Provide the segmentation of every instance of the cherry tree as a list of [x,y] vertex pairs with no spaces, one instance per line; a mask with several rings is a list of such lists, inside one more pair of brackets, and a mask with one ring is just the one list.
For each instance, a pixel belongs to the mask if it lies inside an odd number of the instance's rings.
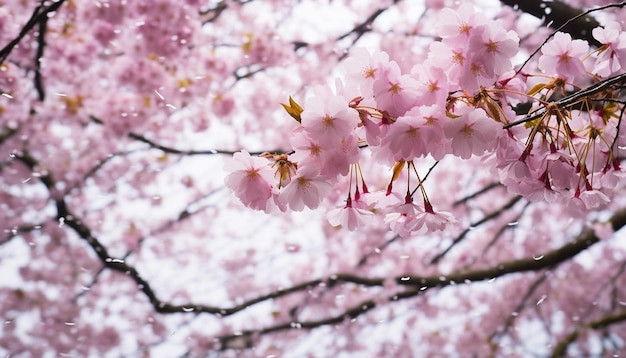
[[617,356],[626,351],[626,247],[621,229],[626,223],[626,190],[622,166],[626,137],[622,124],[625,103],[621,92],[626,79],[626,4],[591,1],[328,1],[99,1],[59,0],[55,1],[7,1],[0,6],[0,224],[0,355],[32,357],[77,356],[227,356],[459,356]]

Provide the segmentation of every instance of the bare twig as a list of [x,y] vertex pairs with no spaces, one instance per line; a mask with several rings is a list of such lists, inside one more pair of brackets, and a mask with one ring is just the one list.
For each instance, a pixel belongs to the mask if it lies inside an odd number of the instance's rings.
[[[553,104],[558,108],[565,108],[574,104],[578,101],[585,98],[601,92],[626,80],[626,73],[625,73],[605,79],[585,89],[575,92],[574,93],[554,102],[549,103],[546,107]],[[520,124],[531,121],[541,117],[546,114],[547,109],[537,110],[533,111],[533,114],[522,119],[503,126],[503,129],[507,129]]]
[[[19,43],[35,26],[43,21],[47,21],[48,14],[57,11],[66,0],[59,0],[54,2],[42,1],[40,5],[35,9],[31,17],[23,27],[17,37],[8,43],[5,47],[0,50],[0,63],[4,62],[8,57],[12,51]],[[46,6],[47,3],[51,4]]]
[[[141,135],[132,132],[127,135],[131,138],[136,140],[147,144],[154,149],[158,149],[166,153],[190,156],[201,155],[214,155],[218,154],[223,155],[233,155],[236,151],[220,150],[215,149],[199,150],[183,150],[159,144]],[[250,152],[251,155],[259,155],[264,152]]]
[[580,325],[557,344],[550,356],[551,358],[563,357],[567,356],[567,349],[571,343],[575,341],[583,330],[595,330],[602,329],[614,324],[623,323],[626,319],[626,311],[621,311],[616,313],[608,314],[598,319],[585,324]]
[[483,224],[499,216],[506,211],[514,206],[522,197],[520,196],[516,196],[512,198],[507,203],[500,208],[486,215],[481,219],[477,221],[472,223],[460,234],[456,237],[448,247],[431,259],[430,264],[435,264],[439,262],[451,249],[464,239],[469,232],[474,228]]

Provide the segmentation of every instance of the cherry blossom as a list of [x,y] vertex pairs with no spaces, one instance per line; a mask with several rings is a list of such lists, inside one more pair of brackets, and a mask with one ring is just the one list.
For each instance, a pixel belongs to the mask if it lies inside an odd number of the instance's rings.
[[498,128],[496,124],[488,118],[484,110],[466,108],[459,117],[449,121],[445,125],[444,130],[445,136],[451,140],[451,145],[452,153],[464,159],[466,159],[473,155],[478,155],[482,154],[487,150],[491,150],[495,146]]
[[350,231],[354,231],[365,226],[367,222],[367,215],[373,215],[372,211],[365,210],[354,205],[351,196],[349,196],[344,207],[340,207],[330,210],[327,215],[329,223],[334,226],[342,226],[346,228]]
[[246,205],[257,210],[265,210],[272,191],[273,174],[265,159],[250,156],[249,152],[243,151],[233,155],[233,161],[227,164],[226,168],[230,173],[225,180],[226,185],[235,192],[238,198]]
[[432,205],[429,201],[425,201],[425,206],[424,211],[417,213],[416,218],[418,222],[417,227],[425,226],[429,231],[440,231],[449,228],[449,225],[456,223],[456,220],[452,214],[448,212],[435,212],[432,207]]
[[418,219],[418,214],[423,213],[423,208],[413,203],[413,201],[407,198],[404,203],[397,204],[390,213],[386,214],[385,221],[390,227],[390,229],[401,237],[406,238],[411,236],[420,231],[425,222]]
[[511,69],[511,59],[518,51],[518,45],[519,39],[514,31],[504,32],[502,28],[493,24],[482,26],[482,32],[471,37],[468,51],[482,63],[488,76],[492,77],[500,75]]
[[538,64],[539,68],[545,73],[549,75],[553,75],[558,74],[562,79],[571,80],[575,77],[585,73],[585,67],[582,61],[583,57],[588,54],[588,44],[581,40],[572,40],[571,35],[561,32],[557,32],[552,40],[542,47],[542,55],[539,59]]
[[440,19],[445,20],[438,23],[438,34],[445,39],[446,44],[466,45],[475,30],[482,27],[487,22],[487,18],[482,13],[476,12],[474,7],[470,4],[465,3],[460,5],[458,9],[454,10],[449,8],[445,8],[440,10],[438,15]]
[[372,53],[364,48],[358,47],[352,52],[350,57],[345,61],[344,66],[346,70],[346,78],[357,82],[359,90],[361,91],[363,97],[372,97],[372,83],[381,76],[383,71],[389,66],[389,57],[387,53],[379,51],[376,51]]
[[600,191],[596,190],[585,190],[581,192],[576,196],[583,202],[587,208],[592,209],[596,209],[601,207],[610,202],[609,197]]
[[622,31],[620,24],[615,21],[610,21],[602,28],[598,27],[593,30],[593,36],[604,45],[599,50],[600,52],[596,60],[594,68],[597,74],[603,76],[608,76],[613,74],[626,67],[626,36]]
[[374,82],[372,87],[373,91],[373,95],[376,101],[378,108],[389,113],[392,117],[397,117],[402,115],[416,103],[417,87],[417,83],[411,76],[401,74],[400,70],[397,64],[392,61],[387,68],[384,69],[379,77]]
[[418,157],[424,156],[427,152],[426,144],[427,136],[422,131],[425,121],[418,113],[417,116],[411,115],[408,113],[404,116],[400,117],[394,124],[390,126],[381,142],[381,146],[388,147],[392,153],[394,161],[405,160],[411,160]]
[[280,194],[279,198],[282,203],[289,206],[290,209],[297,211],[303,210],[305,206],[311,209],[316,209],[330,190],[330,185],[324,177],[320,177],[314,167],[311,166],[298,168],[296,175]]
[[357,124],[357,117],[355,112],[350,110],[346,101],[343,97],[330,94],[319,88],[318,96],[308,98],[305,106],[306,110],[302,113],[302,124],[306,132],[313,138],[319,140],[321,144],[330,147],[340,145],[342,139],[350,134]]
[[432,61],[428,61],[423,64],[419,64],[413,67],[411,71],[411,75],[418,80],[418,96],[416,101],[418,104],[423,106],[434,105],[444,106],[447,98],[448,92],[447,80],[443,70],[435,65]]

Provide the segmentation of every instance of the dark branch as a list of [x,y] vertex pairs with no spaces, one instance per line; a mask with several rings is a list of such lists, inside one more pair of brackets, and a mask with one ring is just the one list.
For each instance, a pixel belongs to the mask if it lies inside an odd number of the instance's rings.
[[463,198],[456,201],[452,204],[455,207],[460,205],[493,189],[497,187],[501,187],[502,185],[501,183],[497,182],[492,182],[479,190]]
[[626,321],[626,311],[622,311],[617,313],[604,316],[599,319],[586,324],[580,326],[568,335],[562,340],[559,343],[555,348],[550,356],[551,358],[563,357],[567,356],[567,349],[569,345],[577,339],[582,330],[589,329],[595,330],[602,329],[614,324],[619,323]]
[[44,101],[45,97],[45,93],[41,71],[41,64],[43,57],[46,44],[45,39],[47,28],[48,17],[45,15],[39,23],[37,38],[37,47],[34,66],[35,67],[34,84],[40,101]]
[[[558,108],[567,108],[579,101],[593,96],[614,86],[621,85],[626,81],[626,73],[623,73],[603,80],[585,89],[580,90],[547,105],[554,104]],[[529,116],[503,126],[503,129],[507,129],[520,124],[535,120],[543,116],[548,112],[546,108],[533,111]],[[608,100],[607,98],[602,100]]]
[[[225,155],[233,155],[236,151],[218,150],[213,149],[203,150],[182,150],[174,148],[159,144],[141,135],[131,132],[127,134],[131,138],[136,140],[147,144],[151,147],[162,151],[166,153],[191,156],[198,155],[214,155],[218,154]],[[265,152],[250,152],[251,155],[259,155]],[[282,153],[282,151],[274,151],[274,153]]]
[[[151,148],[158,149],[166,153],[173,154],[190,156],[199,155],[214,155],[218,154],[225,155],[233,155],[236,151],[218,150],[214,149],[200,150],[183,150],[159,144],[137,133],[129,132],[128,137],[141,142],[148,144]],[[91,115],[89,117],[92,122],[101,125],[106,124],[103,120],[95,116]],[[90,171],[98,170],[99,166],[112,158],[110,157],[103,160],[100,164]],[[250,152],[251,155],[259,155],[265,152]],[[123,153],[116,153],[115,155],[131,153],[129,152],[125,152]]]
[[222,13],[222,12],[228,8],[228,6],[225,1],[221,1],[214,6],[205,10],[202,10],[199,12],[202,17],[202,23],[204,24],[215,21]]
[[352,42],[355,42],[362,36],[367,32],[371,31],[372,24],[380,15],[388,9],[387,7],[383,7],[376,10],[366,19],[362,22],[346,33],[339,36],[336,40],[341,40],[351,35],[352,34],[356,34],[356,39]]
[[241,80],[253,77],[255,75],[266,70],[266,68],[262,67],[254,69],[251,68],[247,66],[242,67],[238,68],[234,71],[233,75],[235,79],[235,83],[240,81]]
[[520,220],[531,203],[527,201],[521,211],[509,222],[501,226],[499,230],[495,233],[494,237],[485,247],[481,252],[485,253],[493,246],[506,231],[511,229],[515,227],[517,222]]
[[47,21],[48,14],[57,11],[66,0],[60,0],[53,2],[48,6],[43,5],[49,3],[48,1],[42,1],[40,5],[36,8],[27,23],[23,27],[17,37],[10,42],[3,48],[0,51],[0,63],[4,62],[8,57],[12,51],[20,42],[35,26],[43,21]]
[[[148,282],[143,279],[135,268],[127,264],[122,260],[114,258],[109,255],[105,246],[101,244],[88,227],[69,210],[63,197],[55,200],[57,214],[56,218],[61,226],[66,226],[71,228],[77,235],[88,243],[105,267],[124,274],[133,279],[148,298],[157,311],[160,311],[160,307],[163,305],[157,297]],[[34,170],[38,165],[37,161],[31,156],[25,152],[15,157],[26,165],[29,169]],[[48,173],[39,178],[49,191],[53,190],[55,183],[50,173]]]
[[[597,20],[590,15],[561,1],[546,1],[534,0],[530,1],[526,0],[519,1],[515,0],[500,0],[503,4],[508,5],[543,20],[543,25],[571,34],[573,38],[582,39],[599,47],[601,45],[592,35],[592,30],[600,25]],[[567,22],[571,19],[575,20]]]
[[[198,203],[202,200],[207,198],[218,192],[221,189],[216,189],[204,196],[191,202],[179,213],[175,219],[170,220],[163,225],[143,236],[137,240],[137,247],[142,245],[148,237],[153,237],[165,231],[174,225],[183,221],[197,214],[198,214],[211,207],[213,205],[206,205],[198,206]],[[90,288],[96,284],[106,267],[104,265],[93,275],[89,284],[85,285],[85,287]],[[126,261],[133,253],[133,249],[128,249],[121,258],[121,260]],[[73,298],[76,300],[90,291],[88,290],[83,290]]]
[[[512,312],[517,313],[521,312],[531,298],[534,294],[537,289],[542,285],[549,276],[547,272],[545,272],[537,278],[527,289],[526,293]],[[503,325],[500,325],[490,336],[488,340],[494,344],[493,340],[505,334],[513,325],[516,319],[520,315],[516,314],[512,314],[508,316]]]
[[[373,23],[379,16],[391,7],[386,7],[380,8],[374,11],[369,17],[349,31],[337,37],[336,41],[342,40],[353,34],[356,34],[355,38],[352,41],[352,45],[356,44],[357,41],[366,33],[371,31]],[[339,60],[343,60],[349,54],[346,50],[339,58]],[[392,4],[396,4],[401,0],[394,0]]]
[[19,128],[15,128],[5,127],[0,132],[0,145],[4,143],[4,141],[5,141],[17,133]]
[[9,242],[16,237],[20,236],[22,234],[31,232],[39,230],[44,226],[40,224],[36,224],[38,225],[26,225],[12,228],[6,232],[8,235],[0,241],[0,245],[3,245]]
[[396,234],[391,238],[388,240],[383,244],[375,248],[362,256],[360,260],[358,262],[356,267],[360,267],[367,263],[367,260],[371,257],[375,255],[378,255],[386,248],[391,244],[400,238],[400,236]]
[[[502,276],[507,274],[531,271],[536,271],[557,265],[571,258],[599,241],[592,228],[587,228],[573,241],[559,248],[550,251],[536,257],[543,257],[539,259],[531,257],[525,259],[506,261],[486,269],[473,270],[453,273],[445,277],[431,277],[409,276],[395,282],[402,285],[415,285],[428,288],[433,287],[441,287],[446,286],[452,283],[461,283],[467,280],[472,281],[483,281]],[[619,230],[626,225],[626,208],[615,213],[609,221],[615,231]]]
[[215,348],[222,350],[252,348],[254,337],[258,335],[267,334],[292,329],[311,329],[326,325],[338,324],[359,316],[364,313],[369,311],[376,307],[376,303],[372,300],[368,300],[350,308],[338,315],[315,321],[289,322],[272,326],[259,330],[248,330],[235,334],[218,337],[219,346]]
[[457,236],[449,246],[440,253],[435,256],[430,262],[430,264],[435,264],[439,262],[451,249],[464,239],[469,232],[474,228],[483,224],[499,216],[506,211],[514,206],[522,197],[520,196],[515,196],[504,205],[500,208],[486,215],[481,219],[475,222],[470,224],[462,233]]

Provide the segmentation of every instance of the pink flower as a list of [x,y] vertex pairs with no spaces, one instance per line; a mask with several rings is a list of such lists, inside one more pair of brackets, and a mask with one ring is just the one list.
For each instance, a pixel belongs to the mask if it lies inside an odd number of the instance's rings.
[[292,147],[296,152],[292,155],[293,160],[297,162],[302,166],[310,166],[318,168],[321,176],[334,177],[338,175],[347,175],[349,170],[349,165],[354,163],[358,160],[360,153],[358,147],[358,142],[356,137],[352,135],[346,137],[331,145],[323,146],[318,142],[314,141],[305,131],[296,131],[290,140]]
[[428,153],[436,160],[441,160],[446,154],[450,152],[450,146],[449,141],[444,137],[443,124],[448,119],[445,114],[445,107],[434,105],[431,106],[423,106],[417,107],[417,110],[412,110],[408,113],[417,114],[418,111],[424,122],[421,128],[423,136]]
[[444,0],[426,0],[425,5],[426,8],[430,10],[436,10],[444,8],[446,5]]
[[360,47],[354,49],[344,63],[344,67],[346,68],[346,75],[349,82],[354,81],[358,83],[358,87],[361,91],[360,95],[367,98],[372,96],[372,84],[389,65],[389,57],[387,53],[378,51],[371,53],[365,48]]
[[415,158],[423,156],[426,154],[424,135],[421,130],[421,126],[424,121],[418,113],[418,116],[409,115],[400,117],[396,122],[389,126],[389,128],[381,142],[382,147],[388,147],[392,154],[394,161],[405,160],[409,161]]
[[444,106],[448,95],[448,85],[446,76],[442,68],[436,67],[432,61],[426,61],[425,63],[414,66],[410,74],[415,78],[417,78],[418,86],[418,93],[417,102],[420,105],[437,105]]
[[325,159],[327,150],[317,141],[310,138],[310,137],[301,127],[295,130],[290,138],[290,143],[295,152],[292,156],[293,159],[301,165],[307,166],[310,165],[321,167]]
[[527,180],[533,179],[533,173],[530,168],[527,160],[520,158],[515,159],[510,159],[501,163],[502,167],[498,167],[502,170],[499,172],[500,178],[503,184],[508,185],[516,186],[516,183]]
[[[530,165],[533,164],[531,152],[527,148],[525,143],[517,140],[509,134],[502,134],[498,139],[496,154],[496,164],[500,181],[512,192],[518,193],[518,188],[520,184],[526,181],[534,181],[536,177],[534,167]],[[538,153],[539,156],[549,154],[549,152],[544,153]]]
[[330,178],[340,175],[346,175],[349,173],[350,165],[356,163],[360,156],[360,151],[358,147],[358,140],[356,136],[350,135],[341,139],[340,143],[329,151],[325,161],[320,169],[320,175],[329,177]]
[[572,40],[571,36],[567,33],[557,32],[552,40],[549,41],[542,49],[542,55],[538,61],[538,66],[541,70],[550,75],[555,75],[566,80],[570,80],[575,77],[587,73],[581,59],[588,54],[588,43],[582,40]]
[[466,3],[462,3],[457,10],[446,8],[442,9],[438,14],[438,16],[441,20],[437,22],[438,26],[437,33],[443,38],[445,43],[449,44],[466,46],[470,36],[478,28],[486,23],[487,21],[486,17],[481,13],[476,13],[474,7],[470,4]]
[[[495,93],[496,97],[502,104],[501,106],[509,118],[513,118],[516,116],[509,107],[513,107],[519,103],[526,101],[525,92],[527,92],[526,78],[522,75],[517,75],[512,71],[508,71],[501,75],[495,85],[495,87],[503,92]],[[509,117],[508,113],[512,114]],[[510,106],[504,105],[509,104]]]
[[393,117],[397,117],[402,115],[413,106],[416,104],[416,100],[418,93],[416,80],[407,75],[402,75],[398,66],[395,62],[391,62],[388,69],[381,74],[373,83],[373,93],[378,109],[386,111]]
[[614,189],[623,183],[624,178],[626,177],[626,173],[621,170],[619,166],[619,160],[615,159],[613,163],[614,164],[608,163],[605,171],[603,171],[600,177],[600,182],[602,187],[608,189]]
[[266,159],[256,157],[252,157],[247,151],[242,151],[234,154],[232,159],[226,163],[225,169],[231,173],[225,178],[225,185],[234,192],[244,205],[256,210],[266,210],[268,201],[272,194],[273,173]]
[[622,32],[619,22],[611,21],[606,24],[604,28],[599,27],[592,30],[593,37],[604,45],[600,48],[602,50],[596,60],[594,68],[594,72],[601,76],[608,76],[626,68],[626,33]]
[[513,58],[518,51],[518,45],[519,39],[513,31],[506,32],[499,26],[490,23],[484,26],[482,31],[474,36],[470,39],[468,53],[470,53],[482,63],[488,76],[492,77],[497,77],[510,70],[512,65],[510,59]]
[[427,226],[426,227],[430,232],[435,231],[441,231],[445,229],[448,225],[456,223],[456,220],[452,214],[448,212],[434,212],[431,204],[429,201],[425,201],[425,210],[416,214],[417,227]]
[[583,190],[582,192],[578,193],[576,197],[582,201],[587,209],[596,209],[600,208],[611,201],[609,197],[605,194],[599,190],[591,189],[589,190]]
[[301,114],[302,122],[302,126],[312,139],[318,141],[322,145],[327,146],[340,145],[342,139],[351,133],[358,123],[358,116],[356,111],[348,107],[348,102],[343,97],[334,95],[327,91],[317,91],[314,97],[307,99],[304,112]]
[[361,127],[362,129],[357,133],[361,132],[365,132],[365,139],[369,145],[378,145],[380,142],[380,136],[381,130],[378,123],[374,121],[367,111],[363,110],[359,110],[359,117],[362,125]]
[[423,221],[417,220],[417,215],[423,212],[423,209],[414,203],[411,198],[407,198],[405,202],[392,208],[392,211],[385,215],[384,221],[390,226],[390,228],[393,232],[404,238],[408,237],[417,232],[421,229],[424,223]]
[[439,42],[434,42],[429,46],[428,60],[444,71],[447,75],[448,81],[448,92],[457,89],[459,77],[463,74],[465,70],[466,56],[464,47],[450,47],[449,45]]
[[474,93],[478,91],[481,86],[489,86],[497,79],[489,75],[487,66],[482,62],[480,58],[476,56],[473,56],[466,59],[464,68],[461,71],[458,81],[460,88],[470,93]]
[[557,152],[547,157],[551,183],[553,189],[561,189],[566,190],[575,187],[578,180],[575,167],[571,161],[568,154]]
[[524,196],[528,200],[532,202],[541,202],[554,203],[563,199],[563,194],[560,192],[553,189],[547,177],[547,173],[545,173],[538,179],[532,179],[527,181],[521,182],[517,188],[520,194]]
[[453,154],[464,159],[470,158],[472,154],[477,155],[481,155],[486,151],[494,148],[499,128],[496,122],[488,117],[483,109],[476,109],[466,108],[459,118],[452,119],[447,122],[444,127],[444,132],[446,137],[452,140],[451,144]]
[[346,228],[350,231],[354,231],[359,227],[363,227],[367,221],[367,216],[374,214],[370,211],[359,208],[353,204],[351,197],[349,196],[345,206],[336,208],[329,211],[326,216],[330,224],[334,226],[342,226]]
[[441,159],[445,153],[447,148],[444,142],[443,130],[439,118],[446,110],[442,107],[435,105],[431,106],[424,106],[414,107],[389,126],[381,142],[380,149],[375,150],[375,156],[384,160],[386,155],[395,162],[402,159],[406,160],[410,160],[430,154],[437,159]]
[[330,192],[331,186],[324,177],[317,174],[317,170],[311,166],[300,166],[295,176],[279,195],[279,199],[283,204],[288,205],[291,210],[298,211],[302,211],[305,206],[311,209],[317,208],[322,199]]

